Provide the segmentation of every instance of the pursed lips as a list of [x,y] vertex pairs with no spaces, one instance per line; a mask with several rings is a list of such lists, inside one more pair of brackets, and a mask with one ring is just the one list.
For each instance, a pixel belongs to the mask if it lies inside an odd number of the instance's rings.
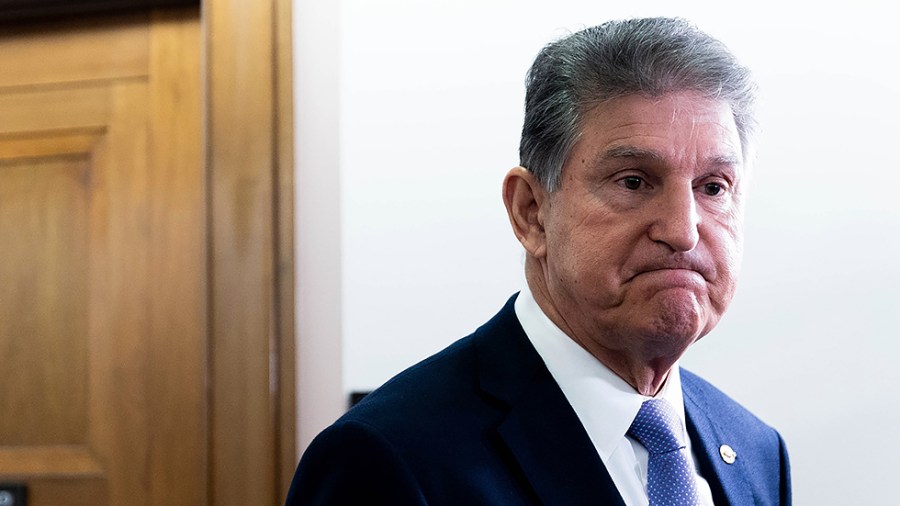
[[633,270],[634,274],[629,277],[628,282],[643,274],[660,273],[660,275],[666,275],[670,270],[673,277],[697,275],[701,276],[705,280],[710,280],[709,272],[713,271],[701,262],[689,259],[678,259],[675,260],[651,262],[640,266]]

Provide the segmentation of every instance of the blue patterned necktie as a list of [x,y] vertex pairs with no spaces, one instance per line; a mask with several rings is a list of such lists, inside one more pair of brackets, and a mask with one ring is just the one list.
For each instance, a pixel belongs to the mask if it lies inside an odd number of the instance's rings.
[[643,403],[628,432],[630,436],[638,440],[649,452],[647,489],[650,506],[695,506],[699,503],[693,466],[686,451],[681,421],[670,404],[660,399],[651,399]]

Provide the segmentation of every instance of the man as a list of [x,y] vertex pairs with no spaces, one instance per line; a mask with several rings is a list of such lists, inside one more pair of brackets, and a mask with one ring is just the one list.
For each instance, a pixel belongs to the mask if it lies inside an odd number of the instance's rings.
[[473,334],[390,380],[320,435],[301,459],[288,499],[288,504],[546,504],[551,505],[790,504],[789,463],[780,435],[712,386],[677,365],[682,354],[716,325],[733,296],[741,253],[744,194],[752,143],[754,86],[748,73],[720,43],[679,19],[645,19],[611,22],[576,33],[543,48],[529,72],[519,167],[512,169],[504,180],[503,197],[514,233],[524,247],[527,287]]

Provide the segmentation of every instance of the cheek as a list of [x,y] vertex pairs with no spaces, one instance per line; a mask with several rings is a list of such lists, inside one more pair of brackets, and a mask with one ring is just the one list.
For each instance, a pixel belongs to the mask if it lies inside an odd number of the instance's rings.
[[577,222],[571,221],[548,232],[548,266],[555,281],[561,282],[580,294],[581,299],[607,298],[620,272],[625,259],[623,252],[627,250],[625,237],[615,233],[616,229],[595,215]]
[[729,254],[728,259],[735,278],[740,270],[743,254],[744,221],[742,209],[738,208],[730,217],[726,226],[723,231],[724,241]]
[[575,285],[591,283],[601,270],[601,265],[604,259],[594,248],[598,239],[576,229],[572,229],[565,233],[553,234],[548,237],[548,259],[549,265],[556,273],[557,277]]
[[721,311],[727,308],[734,294],[740,270],[743,253],[743,237],[741,223],[736,220],[716,229],[709,249],[715,268],[715,279],[711,286],[710,295],[712,304]]

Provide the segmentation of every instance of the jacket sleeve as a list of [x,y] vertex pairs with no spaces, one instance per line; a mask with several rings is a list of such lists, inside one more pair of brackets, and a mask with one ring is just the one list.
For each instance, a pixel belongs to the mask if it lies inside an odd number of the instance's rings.
[[426,501],[412,470],[390,442],[375,428],[363,423],[354,421],[342,421],[328,428],[317,437],[303,455],[294,476],[286,501],[286,506],[310,506],[371,504],[414,505],[427,505]]
[[791,506],[792,502],[790,467],[789,459],[786,445],[779,433],[778,438],[781,464],[780,469],[780,504],[783,506]]

